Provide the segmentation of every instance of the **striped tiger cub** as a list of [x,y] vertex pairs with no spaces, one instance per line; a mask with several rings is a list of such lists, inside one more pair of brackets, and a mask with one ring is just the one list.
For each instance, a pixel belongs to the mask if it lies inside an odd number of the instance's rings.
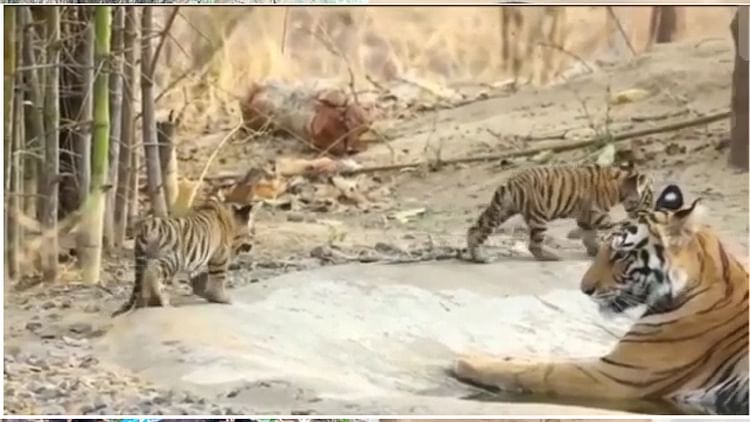
[[618,314],[635,307],[645,307],[645,311],[607,355],[563,360],[505,358],[486,355],[464,355],[454,363],[453,374],[461,380],[482,386],[549,396],[623,400],[646,399],[664,399],[681,407],[696,408],[719,414],[748,414],[749,382],[748,351],[748,290],[750,282],[745,266],[726,249],[716,232],[704,224],[702,207],[698,199],[688,205],[684,204],[682,192],[676,185],[669,185],[660,195],[654,210],[638,212],[637,216],[616,226],[581,280],[580,290],[595,302],[604,314]]
[[613,226],[608,210],[620,202],[631,217],[637,210],[651,207],[653,200],[653,182],[651,178],[634,170],[632,165],[617,167],[601,167],[597,165],[577,166],[554,166],[529,168],[515,174],[496,190],[490,203],[467,232],[467,248],[470,259],[475,262],[488,262],[479,249],[497,227],[514,215],[521,213],[529,230],[529,240],[528,249],[537,260],[545,261],[560,260],[559,256],[543,245],[548,221],[564,218],[575,218],[580,229],[582,242],[590,256],[595,256],[598,250],[597,231]]
[[253,245],[253,204],[242,205],[210,199],[203,204],[195,206],[187,216],[165,218],[151,217],[141,221],[136,227],[134,246],[135,268],[135,282],[130,298],[123,306],[113,313],[113,317],[134,308],[149,306],[169,306],[169,299],[165,291],[164,282],[170,281],[178,272],[183,271],[192,274],[206,265],[208,270],[207,277],[202,283],[198,276],[191,279],[193,293],[213,303],[231,303],[225,288],[226,273],[231,260],[235,254],[250,251]]

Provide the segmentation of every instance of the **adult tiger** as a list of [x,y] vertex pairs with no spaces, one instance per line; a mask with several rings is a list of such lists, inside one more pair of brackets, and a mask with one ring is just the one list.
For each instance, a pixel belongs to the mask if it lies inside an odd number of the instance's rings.
[[632,399],[666,399],[677,403],[694,404],[721,413],[748,413],[748,272],[738,260],[729,254],[714,231],[701,223],[702,208],[697,198],[690,206],[684,207],[682,193],[676,185],[669,185],[659,197],[654,210],[639,212],[635,219],[623,222],[611,232],[609,244],[605,244],[582,279],[581,289],[597,303],[602,311],[618,313],[639,305],[646,305],[646,310],[608,355],[599,358],[553,361],[506,359],[484,356],[462,356],[454,363],[453,373],[458,379],[482,386],[540,394],[585,398]]
[[653,207],[653,182],[649,176],[634,170],[631,163],[622,167],[592,165],[580,166],[552,166],[528,168],[513,175],[503,184],[497,188],[490,203],[467,232],[467,250],[471,261],[478,262],[487,261],[481,252],[481,246],[495,229],[514,215],[521,214],[529,228],[529,240],[528,249],[537,260],[548,261],[561,259],[543,245],[548,222],[556,219],[576,218],[582,242],[590,256],[596,256],[599,247],[596,230],[608,229],[613,225],[608,211],[620,202],[631,216],[641,209]]
[[225,289],[226,274],[231,259],[236,253],[249,251],[253,244],[252,210],[253,204],[241,205],[210,198],[207,202],[197,206],[186,216],[165,218],[150,217],[137,224],[134,245],[135,267],[135,283],[129,300],[111,316],[116,316],[135,307],[154,306],[169,306],[169,299],[164,289],[163,281],[171,280],[179,271],[194,273],[205,265],[208,267],[207,277],[192,277],[191,282],[194,293],[210,302],[219,303],[229,303],[230,299]]

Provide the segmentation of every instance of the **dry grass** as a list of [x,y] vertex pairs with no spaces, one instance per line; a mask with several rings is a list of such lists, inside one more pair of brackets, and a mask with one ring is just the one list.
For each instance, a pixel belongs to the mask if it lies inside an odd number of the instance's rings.
[[[162,89],[192,68],[192,73],[167,94],[162,104],[177,108],[189,100],[188,121],[205,126],[218,121],[228,126],[234,122],[235,100],[252,82],[269,78],[285,80],[316,80],[346,83],[350,77],[346,62],[350,62],[358,90],[373,89],[367,78],[383,81],[405,77],[421,79],[436,84],[491,83],[510,77],[508,63],[502,63],[502,11],[496,7],[449,7],[431,8],[409,7],[233,7],[182,7],[172,29],[172,36],[163,54],[165,60],[157,79]],[[539,84],[555,80],[580,59],[588,61],[607,53],[624,54],[617,42],[618,30],[603,7],[566,7],[552,22],[543,7],[519,7],[523,20],[521,27],[511,27],[508,32],[519,47],[522,65],[518,77]],[[727,26],[733,12],[731,7],[686,7],[681,10],[687,23],[679,30],[678,38],[699,40],[729,37]],[[650,7],[615,7],[615,11],[636,51],[641,52],[647,47]],[[336,56],[322,43],[326,38],[346,56],[346,60]],[[164,21],[172,8],[162,8],[157,15]]]

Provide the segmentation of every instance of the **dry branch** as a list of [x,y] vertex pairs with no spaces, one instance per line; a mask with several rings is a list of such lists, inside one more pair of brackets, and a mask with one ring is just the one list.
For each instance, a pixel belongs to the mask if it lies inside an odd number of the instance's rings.
[[[597,136],[592,138],[575,142],[565,141],[551,145],[510,152],[444,160],[439,164],[456,164],[489,161],[495,161],[535,155],[543,151],[560,152],[583,148],[595,145],[602,141],[601,137]],[[730,116],[730,111],[722,111],[686,121],[645,129],[621,133],[612,135],[611,142],[618,142],[638,137],[678,130],[690,127],[702,125],[726,119]],[[385,171],[393,171],[419,167],[424,165],[424,162],[417,162],[383,166],[365,167],[344,172],[349,175]]]

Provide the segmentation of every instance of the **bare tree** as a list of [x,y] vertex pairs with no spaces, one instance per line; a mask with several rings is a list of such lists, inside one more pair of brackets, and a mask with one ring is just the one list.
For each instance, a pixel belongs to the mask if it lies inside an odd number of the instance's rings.
[[137,39],[137,7],[128,5],[125,9],[124,35],[123,92],[119,161],[114,210],[114,244],[120,246],[124,240],[129,219],[130,199],[132,195],[137,195],[137,188],[131,194],[132,179],[137,173],[137,149],[133,147],[135,101],[137,93],[135,86],[137,82],[135,74]]
[[[58,142],[59,120],[59,71],[58,64],[60,60],[60,7],[49,6],[44,8],[47,46],[47,52],[46,56],[49,64],[46,70],[44,104],[45,138],[44,170],[43,175],[43,194],[45,199],[41,213],[43,229],[48,232],[57,232],[58,191],[59,175],[59,147]],[[51,282],[57,280],[58,270],[58,241],[56,237],[52,237],[43,244],[42,260],[41,264],[44,280]]]
[[112,187],[108,190],[106,199],[104,231],[104,244],[106,249],[111,249],[115,246],[114,235],[114,206],[115,208],[119,173],[118,166],[121,147],[122,95],[123,48],[124,16],[124,8],[115,6],[112,10],[112,65],[110,79],[110,137],[109,156],[108,185]]
[[170,111],[167,121],[157,122],[157,138],[159,146],[159,151],[160,167],[162,174],[162,178],[167,205],[170,213],[172,212],[172,208],[176,201],[178,194],[178,167],[175,144],[174,143],[174,135],[180,123],[181,116],[174,117],[173,111]]
[[95,6],[95,32],[94,61],[97,69],[94,86],[94,136],[92,160],[92,189],[90,193],[90,205],[86,209],[87,222],[84,229],[92,243],[87,245],[86,252],[82,257],[83,282],[96,283],[100,280],[104,213],[105,208],[106,194],[104,189],[108,175],[109,145],[110,130],[109,125],[109,61],[111,30],[111,15],[110,6],[100,6]]
[[[749,150],[748,115],[749,111],[748,102],[748,60],[749,50],[747,38],[748,25],[750,21],[749,11],[750,7],[746,6],[739,6],[730,25],[731,32],[735,47],[735,54],[732,86],[731,109],[731,135],[729,157],[729,165],[747,171]],[[741,27],[744,27],[744,34],[740,34]],[[741,36],[745,39],[741,43]]]
[[654,6],[652,10],[649,33],[650,32],[649,44],[658,43],[668,43],[673,41],[677,32],[679,16],[678,6]]
[[142,10],[141,23],[141,90],[142,112],[142,138],[145,150],[147,173],[148,193],[154,215],[163,217],[168,215],[165,199],[160,166],[159,151],[157,142],[153,90],[153,57],[151,45],[152,25],[152,7],[145,6]]
[[26,134],[25,148],[24,176],[25,180],[24,187],[25,203],[23,208],[25,213],[30,216],[37,216],[37,197],[39,182],[39,169],[43,162],[39,158],[43,152],[44,123],[43,114],[43,100],[37,60],[34,48],[36,41],[34,26],[30,25],[33,21],[30,6],[19,8],[19,20],[23,36],[22,65],[25,69],[23,73],[23,79],[25,87],[25,107],[24,111]]
[[[74,143],[73,148],[75,155],[77,188],[79,201],[77,206],[81,208],[86,202],[91,190],[91,122],[93,118],[94,55],[93,50],[94,46],[94,28],[92,21],[91,6],[77,6],[77,17],[83,28],[83,35],[81,40],[76,43],[76,60],[80,65],[81,83],[78,88],[81,92],[81,101],[78,116],[79,123],[83,122],[73,136]],[[82,257],[80,264],[85,265],[87,250],[96,240],[88,237],[92,233],[88,230],[82,230],[76,234],[76,248],[78,256]]]
[[20,170],[17,162],[18,150],[18,128],[16,116],[17,97],[16,88],[17,52],[16,31],[17,13],[18,7],[6,7],[4,9],[4,26],[5,30],[4,47],[4,111],[5,175],[6,181],[5,192],[10,195],[5,207],[6,217],[6,275],[11,278],[16,277],[18,268],[19,239],[15,227],[13,214],[17,209],[18,190],[16,185],[19,177]]

